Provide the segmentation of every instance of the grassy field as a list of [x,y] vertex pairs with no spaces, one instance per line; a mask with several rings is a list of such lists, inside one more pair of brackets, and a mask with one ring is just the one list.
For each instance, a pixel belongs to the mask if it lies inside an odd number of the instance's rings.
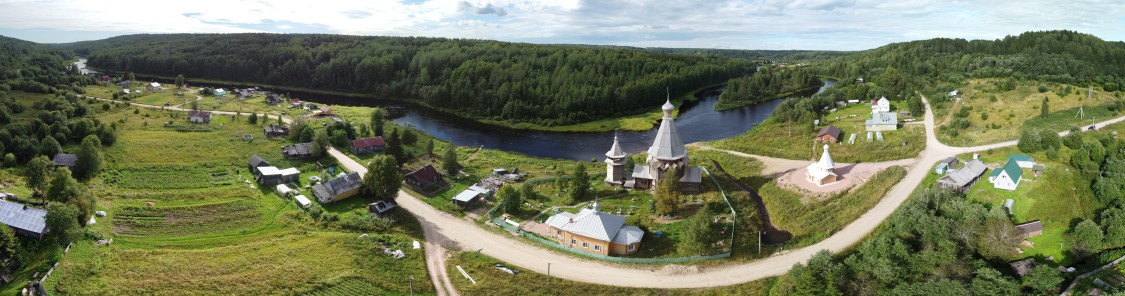
[[[731,286],[696,289],[668,289],[630,288],[583,283],[553,278],[549,278],[545,275],[521,268],[507,265],[521,272],[517,277],[493,267],[502,262],[476,252],[462,252],[453,254],[447,262],[447,270],[451,271],[448,277],[461,295],[767,295],[774,282],[773,278]],[[456,266],[463,268],[477,283],[472,283],[457,271]]]
[[[840,143],[830,145],[834,161],[851,163],[862,162],[872,162],[914,158],[924,149],[925,143],[924,127],[920,125],[904,125],[896,131],[883,131],[885,141],[865,141],[866,133],[863,127],[864,118],[858,117],[841,117],[840,122],[831,122],[842,129]],[[707,143],[716,148],[731,150],[752,154],[787,159],[809,160],[819,157],[821,143],[812,141],[818,131],[807,127],[791,126],[767,120],[744,134]],[[858,134],[854,145],[845,143],[851,134]],[[870,116],[870,109],[867,109],[867,116]],[[840,110],[840,112],[856,112]],[[848,109],[862,109],[857,107]]]
[[765,203],[774,225],[780,229],[790,232],[794,238],[785,244],[788,249],[810,245],[826,238],[857,218],[878,203],[885,194],[906,175],[906,169],[899,167],[891,167],[878,173],[862,186],[819,200],[813,200],[796,192],[780,188],[772,181],[761,186],[758,190]]
[[[408,277],[428,278],[422,251],[409,248],[412,240],[421,240],[420,226],[413,218],[395,214],[392,229],[359,239],[360,232],[342,231],[338,224],[315,221],[287,200],[272,193],[272,187],[258,188],[247,182],[246,160],[255,153],[279,167],[296,167],[309,176],[321,174],[313,160],[284,160],[279,151],[288,141],[261,137],[260,124],[246,124],[246,117],[216,116],[206,130],[186,122],[183,113],[128,107],[113,109],[99,116],[100,120],[119,124],[118,143],[104,151],[107,167],[101,175],[88,183],[91,192],[99,198],[98,209],[109,214],[90,227],[88,238],[113,238],[112,245],[96,247],[92,239],[79,240],[46,283],[48,290],[65,294],[96,295],[129,294],[186,294],[209,295],[253,294],[408,294]],[[344,202],[325,206],[325,212],[344,219],[365,215],[365,197],[354,197]],[[433,293],[432,283],[424,280],[414,282],[415,291],[424,294]],[[384,248],[405,251],[405,259],[395,259],[384,253]],[[251,143],[242,139],[244,133],[256,136]],[[320,161],[329,167],[334,161]]]
[[[1037,163],[1046,166],[1042,176],[1035,177],[1029,169],[1024,169],[1023,177],[1015,191],[996,189],[987,180],[987,175],[970,189],[966,196],[972,200],[982,202],[995,207],[1001,207],[1007,198],[1015,201],[1012,218],[1013,223],[1021,223],[1040,220],[1044,227],[1043,234],[1029,239],[1036,247],[1023,247],[1025,253],[1019,257],[1038,256],[1054,256],[1056,262],[1063,265],[1070,264],[1074,260],[1064,242],[1064,234],[1077,219],[1091,219],[1103,206],[1094,195],[1087,183],[1063,160],[1050,160],[1040,153],[1031,155]],[[981,159],[990,167],[999,167],[1006,163],[1009,154],[1020,153],[1014,148],[1007,148],[981,153]],[[961,159],[971,159],[971,155],[961,155]],[[1059,157],[1065,159],[1069,157]]]
[[[1042,93],[1037,90],[1040,83],[1029,81],[1019,82],[1013,90],[1004,90],[999,86],[1004,82],[999,79],[971,79],[962,89],[964,97],[955,109],[950,107],[949,113],[935,113],[937,123],[941,126],[949,126],[958,116],[950,113],[965,112],[969,115],[963,118],[969,122],[970,127],[958,131],[956,137],[947,132],[938,133],[939,139],[944,143],[960,146],[968,146],[998,142],[1018,138],[1021,130],[1027,128],[1036,128],[1060,131],[1075,126],[1089,125],[1091,121],[1108,119],[1117,115],[1105,106],[1116,99],[1113,94],[1101,91],[1094,91],[1092,96],[1087,99],[1087,89],[1076,86],[1069,86],[1073,90],[1069,93],[1060,92],[1068,86],[1054,83],[1047,83],[1049,91]],[[1041,118],[1041,105],[1044,97],[1048,98],[1051,115],[1047,118]],[[1077,112],[1081,105],[1085,114],[1084,118],[1076,118]],[[931,98],[931,100],[948,100],[944,98]]]

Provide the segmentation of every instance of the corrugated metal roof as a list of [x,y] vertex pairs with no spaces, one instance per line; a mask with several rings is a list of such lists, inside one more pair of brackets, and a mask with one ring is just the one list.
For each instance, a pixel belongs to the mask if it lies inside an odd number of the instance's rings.
[[41,234],[45,232],[45,222],[46,210],[30,207],[17,203],[5,200],[0,200],[0,223],[1,223],[30,232]]
[[612,242],[626,245],[639,242],[643,239],[644,231],[639,228],[635,226],[625,226],[621,228],[613,239]]
[[574,217],[573,222],[567,224],[562,227],[563,230],[588,237],[606,241],[610,241],[617,233],[624,224],[626,217],[595,211],[591,209],[583,209]]
[[675,127],[675,122],[671,115],[674,108],[669,101],[663,107],[665,115],[662,121],[653,144],[648,151],[650,157],[660,160],[674,160],[686,157],[686,149]]
[[958,187],[962,187],[966,185],[982,174],[988,168],[979,160],[975,159],[965,164],[962,168],[947,174],[939,179],[939,182],[957,186]]

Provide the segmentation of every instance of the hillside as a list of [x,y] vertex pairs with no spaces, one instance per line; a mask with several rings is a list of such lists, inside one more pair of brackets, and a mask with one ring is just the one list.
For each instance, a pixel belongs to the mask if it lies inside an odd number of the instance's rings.
[[887,75],[887,70],[894,69],[908,77],[907,83],[919,88],[943,82],[959,84],[967,78],[1010,78],[1082,85],[1092,83],[1102,86],[1107,91],[1118,91],[1125,83],[1125,78],[1121,74],[1125,69],[1125,43],[1104,41],[1092,35],[1068,31],[1047,31],[1043,32],[1028,32],[995,40],[973,40],[941,38],[890,44],[875,49],[851,53],[816,64],[822,74],[845,78],[865,77],[872,81]]
[[82,55],[88,55],[90,66],[111,70],[166,76],[184,75],[190,79],[199,78],[368,94],[404,99],[469,117],[516,123],[524,122],[550,126],[572,124],[639,113],[663,102],[666,88],[678,94],[748,73],[754,68],[749,60],[714,57],[661,54],[620,48],[525,44],[462,39],[325,35],[233,34],[152,34],[124,36],[63,45]]
[[70,52],[48,46],[9,37],[0,36],[0,97],[13,90],[22,90],[41,93],[52,92],[52,88],[80,91],[78,86],[88,84],[90,79],[71,74],[78,74],[67,61],[74,56]]

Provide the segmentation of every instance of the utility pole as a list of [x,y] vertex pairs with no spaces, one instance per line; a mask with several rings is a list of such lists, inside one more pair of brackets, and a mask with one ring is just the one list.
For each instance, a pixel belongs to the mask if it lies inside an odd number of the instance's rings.
[[552,263],[548,262],[548,268],[547,272],[548,286],[551,286],[551,275],[550,277],[551,264]]
[[413,296],[414,294],[413,285],[413,281],[414,279],[412,273],[410,276],[410,294]]
[[758,242],[758,252],[759,256],[761,254],[761,250],[762,238],[764,231],[759,231]]

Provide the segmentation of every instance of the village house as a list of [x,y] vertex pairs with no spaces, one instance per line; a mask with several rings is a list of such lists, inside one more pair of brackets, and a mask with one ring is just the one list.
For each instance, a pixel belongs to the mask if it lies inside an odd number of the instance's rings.
[[223,96],[227,95],[227,91],[221,88],[216,88],[218,89],[214,89],[212,93],[215,96]]
[[492,191],[483,187],[476,185],[471,185],[470,187],[453,197],[453,203],[463,208],[468,208],[485,199],[492,195]]
[[1018,158],[1014,155],[1009,158],[1007,162],[1003,167],[993,170],[989,177],[989,182],[993,184],[994,188],[1014,191],[1018,186],[1022,178],[1023,173],[1022,169],[1017,160]]
[[645,232],[636,226],[625,225],[626,217],[598,211],[597,202],[593,202],[592,208],[584,208],[576,214],[562,212],[549,217],[545,222],[548,226],[548,236],[563,246],[599,255],[612,256],[630,255],[637,252]]
[[840,136],[841,130],[833,125],[828,125],[820,130],[817,135],[815,139],[816,142],[825,143],[837,143]]
[[65,167],[71,170],[72,172],[76,170],[77,156],[73,154],[60,153],[53,156],[53,162],[55,167]]
[[345,199],[356,195],[360,192],[361,182],[360,175],[355,172],[342,175],[313,186],[312,189],[315,197],[322,203],[329,203]]
[[262,167],[271,166],[269,162],[257,155],[253,155],[248,162],[248,170],[256,179],[262,173],[256,168]]
[[419,191],[428,191],[435,185],[442,181],[442,174],[435,168],[432,165],[428,164],[424,167],[404,175],[404,182],[410,187]]
[[385,147],[385,143],[384,139],[380,135],[375,137],[371,137],[358,139],[351,141],[351,145],[350,150],[355,154],[363,154],[370,153],[383,150]]
[[262,185],[274,185],[295,182],[299,182],[300,175],[300,171],[295,168],[280,169],[273,166],[262,166],[256,168],[257,173],[258,173],[256,181]]
[[188,112],[188,118],[191,122],[195,123],[210,124],[212,117],[212,112],[208,111],[192,110]]
[[160,83],[156,82],[152,82],[146,85],[146,89],[150,91],[158,91],[163,89],[163,88]]
[[250,90],[248,89],[235,89],[235,91],[233,91],[237,94],[237,98],[239,99],[242,99],[247,98],[251,96]]
[[289,128],[286,126],[271,124],[263,128],[266,137],[283,137],[289,135]]
[[865,121],[865,126],[867,131],[890,131],[897,130],[898,123],[897,114],[893,112],[877,112],[873,114],[872,118]]
[[279,95],[270,93],[272,94],[267,95],[265,99],[265,103],[272,105],[276,105],[281,103],[283,101],[282,100]]
[[48,211],[5,200],[0,200],[0,222],[11,228],[16,234],[41,239],[47,231],[46,224],[46,215]]
[[806,179],[810,182],[819,186],[823,186],[835,183],[838,179],[838,175],[834,172],[835,164],[829,152],[829,146],[825,143],[823,153],[819,161],[806,167]]
[[[631,175],[632,180],[625,180],[623,184],[627,188],[647,190],[655,189],[655,184],[666,178],[677,178],[678,189],[682,192],[688,194],[695,194],[701,192],[702,167],[690,166],[687,151],[676,129],[673,115],[675,107],[668,98],[662,108],[664,116],[662,120],[653,143],[648,150],[648,156],[645,163],[636,165]],[[616,169],[617,162],[607,162],[607,170],[612,171]],[[612,149],[606,154],[612,154],[615,158],[622,155]]]
[[309,142],[310,143],[299,143],[286,146],[282,147],[282,153],[286,159],[303,159],[312,157],[312,149],[313,143]]
[[382,200],[372,203],[368,205],[368,211],[373,214],[378,215],[383,215],[389,212],[397,207],[397,203],[393,200]]
[[889,101],[886,97],[882,97],[878,100],[871,101],[872,114],[883,112],[890,112],[891,106]]
[[967,191],[974,184],[979,180],[987,168],[980,160],[976,159],[968,162],[961,168],[955,171],[950,171],[946,175],[939,178],[937,182],[940,186],[953,189],[963,193]]

